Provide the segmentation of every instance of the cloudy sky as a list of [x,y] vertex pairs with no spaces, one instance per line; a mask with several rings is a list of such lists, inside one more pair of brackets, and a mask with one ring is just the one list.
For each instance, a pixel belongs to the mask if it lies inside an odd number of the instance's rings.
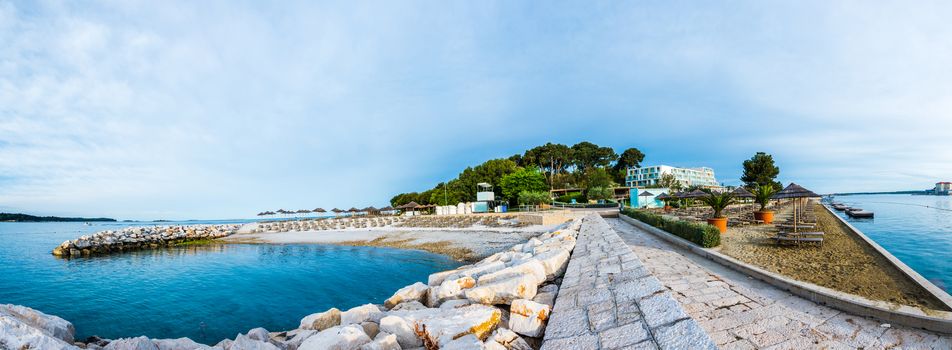
[[89,215],[136,219],[241,218],[266,209],[384,205],[395,192],[426,189],[485,159],[507,156],[548,141],[572,144],[584,140],[617,148],[638,147],[647,154],[646,163],[713,167],[723,183],[738,184],[742,161],[760,150],[776,156],[784,183],[793,180],[819,192],[922,189],[952,178],[952,30],[950,2],[793,1],[645,2],[404,1],[354,2],[132,1],[0,2],[0,210],[55,215]]

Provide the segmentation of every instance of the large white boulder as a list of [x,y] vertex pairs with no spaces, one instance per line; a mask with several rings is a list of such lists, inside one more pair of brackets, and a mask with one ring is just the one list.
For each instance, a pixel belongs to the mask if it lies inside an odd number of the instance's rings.
[[441,311],[438,315],[416,322],[414,328],[419,336],[424,339],[426,344],[435,344],[441,348],[454,340],[471,334],[481,341],[487,338],[499,325],[502,313],[494,307],[483,305],[471,305],[464,307]]
[[510,304],[513,300],[520,299],[531,299],[537,294],[538,278],[527,273],[526,275],[515,276],[509,279],[478,286],[465,291],[466,298],[476,303],[485,305]]
[[527,342],[514,332],[508,329],[500,327],[487,340],[487,346],[490,341],[494,341],[499,344],[510,350],[531,350],[533,349]]
[[538,260],[543,265],[547,281],[553,280],[557,277],[563,275],[566,269],[571,253],[567,250],[559,248],[542,253],[534,256],[534,259]]
[[57,316],[49,315],[34,309],[23,306],[10,304],[0,305],[0,314],[5,314],[22,322],[30,326],[45,332],[51,336],[72,344],[74,340],[75,330],[73,325],[69,322]]
[[335,308],[333,308],[321,313],[315,313],[307,316],[301,320],[299,328],[309,330],[316,330],[320,331],[341,324],[341,311]]
[[227,350],[281,350],[279,347],[269,342],[260,341],[252,338],[248,335],[240,334],[236,338],[231,344],[230,348]]
[[427,306],[432,307],[437,307],[445,301],[452,299],[457,299],[461,298],[463,290],[471,288],[476,284],[476,280],[469,276],[461,276],[457,278],[448,278],[438,286],[434,287],[430,287],[427,293]]
[[516,277],[528,276],[532,278],[536,284],[542,283],[546,278],[545,266],[538,260],[534,258],[531,258],[513,266],[488,274],[481,276],[478,281],[478,285],[483,285]]
[[524,299],[518,299],[513,301],[510,308],[509,329],[520,334],[531,337],[539,337],[543,335],[548,318],[551,310],[551,306]]
[[501,261],[493,261],[493,262],[478,264],[470,268],[458,270],[456,273],[445,276],[445,280],[450,280],[459,279],[465,277],[470,277],[474,279],[479,279],[483,275],[504,269],[507,265]]
[[71,350],[79,348],[58,338],[52,336],[47,332],[32,326],[6,313],[0,312],[0,348],[7,347],[11,349],[67,349]]
[[403,350],[397,341],[396,336],[392,334],[381,332],[374,338],[372,342],[365,344],[360,347],[360,350]]
[[414,300],[415,301],[405,302],[397,305],[390,310],[392,311],[411,310],[409,311],[426,309],[427,307],[419,302]]
[[340,324],[344,326],[351,324],[357,324],[368,321],[378,322],[383,315],[378,306],[371,304],[366,304],[364,305],[355,307],[341,313],[340,318]]
[[486,348],[482,341],[475,336],[471,334],[469,334],[456,339],[452,340],[444,345],[440,346],[440,350],[482,350]]
[[404,287],[399,290],[392,296],[385,301],[384,306],[390,309],[399,304],[412,301],[423,302],[425,301],[428,286],[420,282],[415,283],[415,284]]
[[286,340],[284,344],[287,348],[287,350],[297,350],[300,345],[309,337],[320,332],[316,330],[311,330],[297,329],[288,332]]
[[148,338],[144,336],[133,338],[123,338],[114,340],[104,347],[104,350],[158,350],[157,346]]
[[385,333],[394,335],[399,345],[403,348],[409,349],[419,347],[423,345],[422,341],[417,335],[414,329],[413,323],[405,317],[397,316],[386,316],[381,319],[380,324],[380,330],[381,334]]
[[371,339],[364,332],[362,326],[352,324],[350,325],[333,327],[320,332],[307,338],[298,348],[300,350],[357,350],[363,345],[371,342]]
[[212,348],[206,345],[197,343],[190,339],[182,337],[184,338],[170,339],[153,339],[152,342],[154,343],[158,350],[207,350]]

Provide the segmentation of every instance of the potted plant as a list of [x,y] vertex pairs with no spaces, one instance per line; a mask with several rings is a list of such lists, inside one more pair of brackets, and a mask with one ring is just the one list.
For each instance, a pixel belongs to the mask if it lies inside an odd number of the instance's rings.
[[754,219],[763,221],[763,223],[768,224],[772,223],[774,212],[766,209],[767,206],[771,198],[776,191],[774,187],[770,185],[763,185],[754,189],[753,193],[755,197],[755,201],[760,205],[760,209],[754,212]]
[[707,219],[707,223],[716,227],[723,233],[727,230],[727,217],[722,215],[724,209],[735,202],[735,198],[733,194],[729,192],[725,192],[723,193],[710,193],[708,196],[700,197],[701,201],[712,208],[714,212],[714,214],[712,218]]

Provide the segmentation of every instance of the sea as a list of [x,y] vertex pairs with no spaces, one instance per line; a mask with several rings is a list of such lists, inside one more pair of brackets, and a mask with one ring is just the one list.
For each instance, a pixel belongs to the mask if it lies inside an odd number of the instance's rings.
[[398,289],[418,281],[426,281],[428,274],[457,267],[462,264],[445,256],[416,250],[310,244],[215,244],[140,251],[85,258],[61,259],[51,255],[51,250],[63,241],[99,231],[135,226],[243,223],[241,220],[174,222],[95,222],[88,226],[83,223],[0,223],[0,304],[24,305],[66,319],[74,324],[78,341],[93,335],[111,339],[144,335],[151,338],[172,338],[187,337],[206,344],[213,344],[256,327],[277,331],[295,329],[304,316],[336,307],[342,310],[368,303],[381,303]]
[[856,207],[875,212],[874,218],[864,219],[854,219],[847,216],[845,212],[833,211],[900,260],[937,286],[952,294],[952,196],[917,195],[901,194],[879,194],[877,195],[837,195],[834,200],[852,207]]

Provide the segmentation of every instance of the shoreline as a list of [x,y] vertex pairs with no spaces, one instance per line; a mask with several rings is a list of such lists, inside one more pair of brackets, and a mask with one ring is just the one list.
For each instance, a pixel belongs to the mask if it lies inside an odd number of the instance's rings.
[[542,233],[556,228],[558,226],[550,225],[519,229],[494,229],[470,228],[466,229],[426,228],[384,228],[318,231],[260,232],[251,233],[244,229],[238,233],[216,240],[228,244],[325,244],[329,245],[386,247],[400,249],[420,250],[447,256],[461,262],[472,262],[489,256]]

